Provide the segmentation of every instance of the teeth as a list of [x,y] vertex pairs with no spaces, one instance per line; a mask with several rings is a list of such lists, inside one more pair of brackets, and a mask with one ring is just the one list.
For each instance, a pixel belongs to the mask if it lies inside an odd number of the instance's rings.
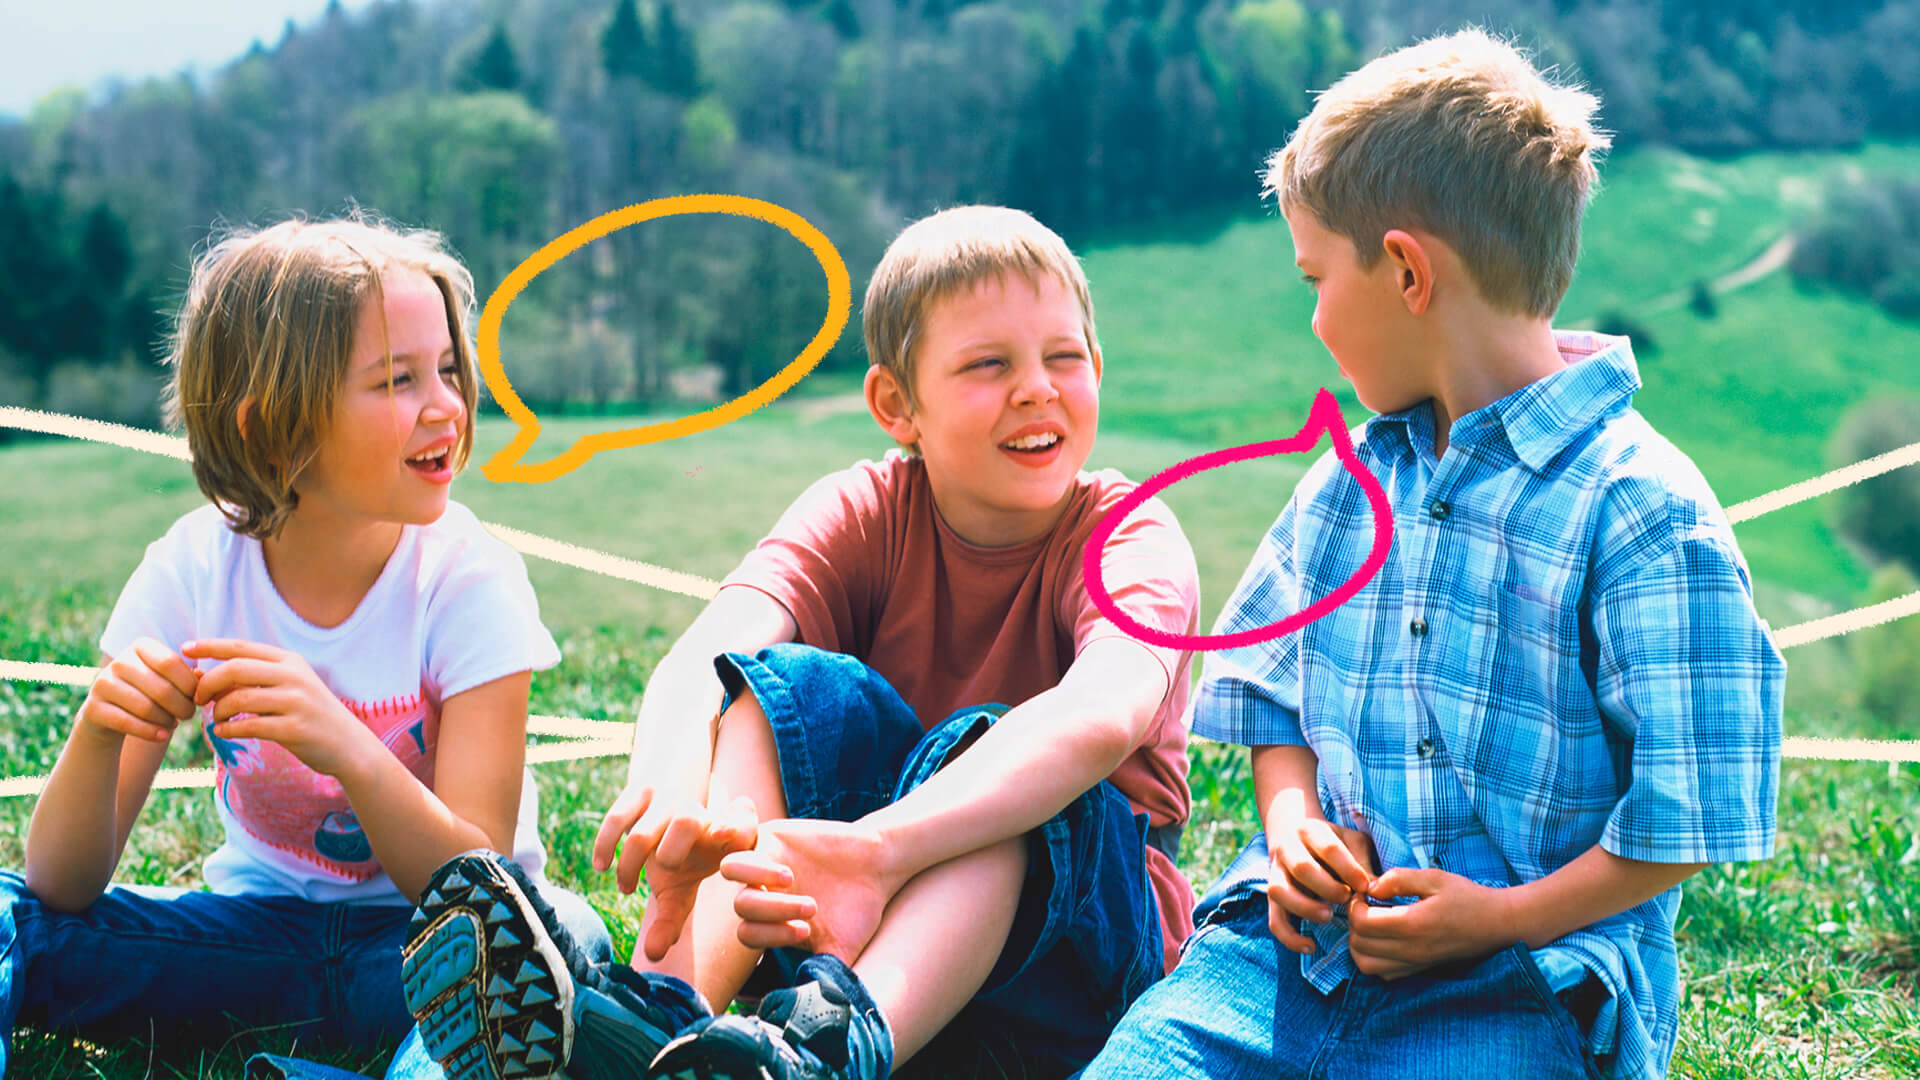
[[1060,436],[1052,433],[1043,433],[1012,440],[1002,445],[1009,448],[1027,450],[1048,447],[1059,441]]
[[409,463],[429,463],[438,461],[443,455],[443,452],[435,452],[427,454],[419,455],[405,459]]

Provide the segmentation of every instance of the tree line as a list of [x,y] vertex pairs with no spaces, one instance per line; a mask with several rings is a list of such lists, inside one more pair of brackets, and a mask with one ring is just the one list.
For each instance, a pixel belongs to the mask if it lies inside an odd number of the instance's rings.
[[[180,76],[117,87],[96,100],[75,91],[51,95],[22,120],[0,120],[0,389],[131,419],[181,285],[190,250],[216,222],[259,222],[358,205],[443,230],[473,267],[483,293],[542,242],[609,209],[663,195],[721,190],[773,200],[809,218],[838,244],[859,286],[887,238],[903,220],[958,201],[1000,201],[1030,209],[1074,240],[1195,208],[1255,207],[1258,165],[1309,108],[1310,95],[1371,54],[1471,19],[1508,31],[1603,94],[1603,119],[1623,143],[1660,142],[1703,151],[1832,144],[1920,128],[1920,0],[1716,0],[1679,6],[1628,0],[1036,0],[1019,3],[954,0],[441,0],[379,0],[351,14],[337,5],[197,82]],[[554,268],[517,302],[506,326],[508,370],[529,400],[594,404],[667,396],[690,367],[720,372],[722,391],[738,392],[785,364],[816,330],[826,286],[805,250],[764,224],[687,218],[627,230]],[[861,364],[857,335],[846,336],[828,365]]]

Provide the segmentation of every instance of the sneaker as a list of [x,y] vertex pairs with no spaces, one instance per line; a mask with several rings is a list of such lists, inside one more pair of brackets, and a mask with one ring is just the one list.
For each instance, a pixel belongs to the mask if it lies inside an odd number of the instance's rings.
[[800,968],[801,985],[767,994],[755,1017],[729,1015],[697,1022],[665,1047],[646,1074],[649,1080],[887,1080],[892,1064],[892,1033],[858,977],[840,959],[822,953],[809,958]]
[[489,850],[464,853],[440,867],[429,881],[410,926],[402,964],[403,993],[428,1053],[444,1067],[450,1080],[548,1080],[561,1076],[638,1076],[676,1033],[710,1012],[692,989],[679,979],[591,963],[518,865]]

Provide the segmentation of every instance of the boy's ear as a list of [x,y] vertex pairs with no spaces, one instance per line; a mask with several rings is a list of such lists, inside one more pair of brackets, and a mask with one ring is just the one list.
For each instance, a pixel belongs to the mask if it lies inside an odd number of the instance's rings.
[[913,420],[913,411],[903,388],[893,372],[875,363],[869,369],[864,379],[863,391],[870,413],[878,424],[889,436],[902,445],[911,446],[918,442],[917,426]]
[[1100,347],[1097,342],[1092,342],[1091,347],[1091,359],[1097,387],[1101,379],[1103,370],[1103,359]]
[[1383,251],[1395,274],[1397,288],[1409,312],[1414,315],[1423,314],[1431,304],[1434,287],[1434,265],[1431,253],[1420,238],[1405,230],[1393,229],[1386,232],[1382,239]]

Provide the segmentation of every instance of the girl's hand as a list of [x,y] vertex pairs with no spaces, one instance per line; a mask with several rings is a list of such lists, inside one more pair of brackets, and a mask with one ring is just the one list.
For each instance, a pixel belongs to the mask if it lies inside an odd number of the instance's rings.
[[373,735],[322,682],[302,656],[287,650],[250,641],[220,639],[190,642],[181,650],[187,658],[224,661],[201,675],[194,700],[214,706],[210,722],[214,734],[226,739],[259,738],[281,745],[314,772],[339,779],[367,756]]
[[195,694],[201,675],[172,650],[150,638],[141,638],[101,669],[91,686],[76,719],[80,730],[117,742],[127,734],[164,745],[179,722],[191,718],[196,710]]

